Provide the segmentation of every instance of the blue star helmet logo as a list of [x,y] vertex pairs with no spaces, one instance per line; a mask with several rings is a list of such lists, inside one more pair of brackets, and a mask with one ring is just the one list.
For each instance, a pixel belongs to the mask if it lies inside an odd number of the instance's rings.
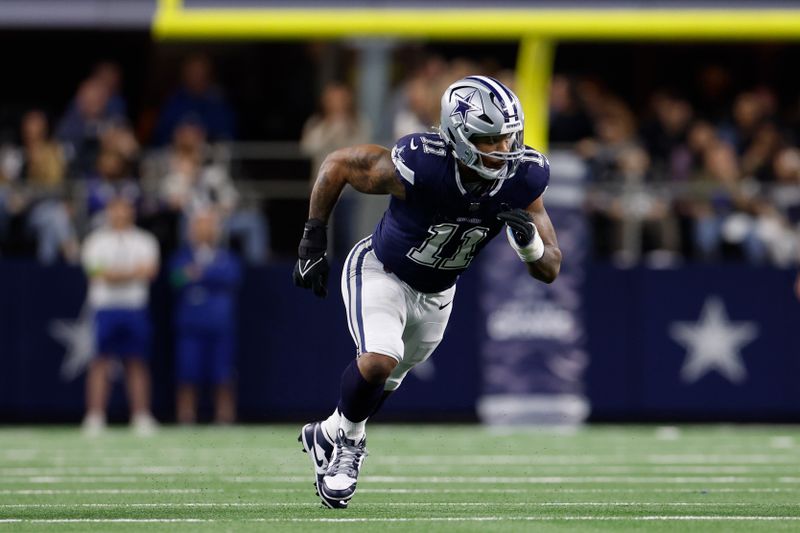
[[462,124],[466,123],[468,113],[471,111],[481,111],[481,108],[472,103],[472,101],[479,90],[475,89],[465,97],[463,97],[456,93],[454,93],[456,100],[456,106],[450,116],[460,116]]

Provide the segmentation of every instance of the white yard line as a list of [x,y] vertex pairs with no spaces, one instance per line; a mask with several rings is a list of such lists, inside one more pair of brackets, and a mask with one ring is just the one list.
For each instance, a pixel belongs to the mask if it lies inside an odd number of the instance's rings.
[[[637,464],[680,465],[707,465],[728,464],[734,466],[746,464],[781,465],[796,465],[800,455],[800,448],[795,453],[765,454],[699,454],[695,453],[655,454],[641,454],[589,455],[549,455],[545,453],[525,455],[429,455],[379,455],[370,460],[372,464],[403,465],[501,465],[623,465]],[[185,463],[187,458],[201,460],[212,458],[217,460],[230,456],[231,463],[250,451],[239,449],[228,455],[224,453],[200,453],[195,449],[176,454],[175,458]],[[39,461],[47,461],[55,463],[61,466],[72,461],[92,463],[85,467],[97,466],[84,449],[72,456],[59,455],[39,457]],[[107,465],[147,463],[150,457],[145,455],[138,456],[136,450],[123,456],[115,457],[106,455],[100,459]],[[155,468],[195,468],[192,464],[185,467],[169,465]],[[170,454],[159,451],[161,457],[167,458]]]
[[[0,467],[0,476],[7,477],[27,476],[90,475],[236,475],[243,472],[241,467],[233,465],[229,467],[221,466],[214,467],[202,466],[122,466],[64,466],[42,467]],[[719,465],[715,466],[671,465],[593,465],[589,466],[573,465],[544,465],[535,467],[535,470],[554,470],[559,473],[575,472],[585,474],[591,473],[604,474],[635,474],[639,473],[660,474],[758,474],[785,473],[793,468],[800,475],[800,457],[797,462],[790,465],[763,465],[755,466]],[[264,468],[262,472],[247,470],[253,474],[263,474],[274,473],[276,469]],[[285,474],[297,473],[296,467],[282,469]],[[452,470],[452,465],[436,465],[442,469]],[[500,463],[491,466],[502,466],[512,467],[516,465]],[[404,465],[404,471],[408,471],[408,465]],[[425,472],[430,473],[430,465]],[[469,466],[486,466],[477,464]]]
[[[644,484],[727,484],[756,483],[760,481],[773,481],[773,478],[758,478],[738,476],[697,476],[693,477],[679,476],[523,476],[371,476],[365,476],[364,480],[373,483],[387,483],[460,484],[558,484],[569,483],[573,484],[610,483]],[[235,483],[290,482],[302,482],[307,481],[307,477],[256,476],[240,476],[226,477],[222,476],[220,480]],[[800,478],[778,478],[782,483],[800,483]]]
[[[657,493],[699,494],[698,489],[660,488],[550,488],[486,488],[460,489],[434,488],[430,489],[384,488],[359,488],[360,494],[480,494],[484,493],[499,494],[522,494],[527,493],[538,494],[544,492],[550,494],[568,493],[573,494],[602,493],[624,493],[628,494]],[[236,489],[120,489],[116,488],[100,489],[0,489],[0,495],[64,495],[97,494],[113,495],[140,494],[206,494],[230,492],[255,494],[272,493],[280,494],[289,493],[307,493],[311,490],[307,488],[250,488],[242,489],[237,487]],[[756,488],[750,487],[734,488],[726,487],[716,487],[704,493],[792,493],[800,491],[797,487]]]
[[[758,505],[751,502],[668,502],[664,503],[654,502],[600,502],[593,501],[589,502],[360,502],[358,507],[518,507],[644,507],[741,507]],[[34,503],[0,504],[0,509],[97,508],[107,509],[114,508],[208,508],[222,507],[237,508],[280,507],[320,507],[320,502],[160,502],[122,502],[118,503]],[[794,505],[788,503],[784,505]]]
[[441,517],[389,518],[254,518],[232,519],[196,518],[80,518],[30,519],[12,518],[0,519],[0,523],[37,523],[58,524],[81,523],[240,523],[245,522],[268,523],[378,523],[413,522],[521,522],[598,521],[715,521],[723,522],[760,521],[778,522],[783,521],[800,521],[800,516],[729,516],[717,515],[682,516],[656,515],[625,517],[621,516],[607,517],[574,515],[576,516],[537,516],[515,517],[486,516],[480,517]]
[[[118,494],[193,494],[216,493],[224,492],[224,489],[1,489],[0,495],[56,495],[79,494],[105,494],[109,495]],[[302,489],[276,489],[274,490],[282,492],[299,491]]]
[[[406,476],[364,476],[369,483],[418,484],[457,484],[592,484],[613,483],[636,484],[735,484],[767,482],[777,482],[785,484],[800,484],[800,477],[781,476],[776,479],[772,476],[752,477],[740,476],[657,476],[644,475],[644,476]],[[0,479],[0,485],[77,483],[86,484],[115,483],[153,483],[153,479],[146,476],[54,476],[8,477]],[[289,476],[246,476],[201,476],[200,480],[239,484],[254,483],[304,483],[309,481],[310,477],[305,475]],[[158,482],[188,482],[193,480],[187,476],[178,477],[174,476],[159,476]]]

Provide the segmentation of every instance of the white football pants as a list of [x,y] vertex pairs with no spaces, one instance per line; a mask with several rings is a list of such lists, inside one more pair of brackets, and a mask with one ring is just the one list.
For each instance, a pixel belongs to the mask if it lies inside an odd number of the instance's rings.
[[391,273],[386,271],[372,249],[370,236],[356,244],[347,257],[342,273],[341,288],[351,335],[357,347],[357,355],[369,352],[389,356],[397,360],[398,364],[387,381],[385,390],[396,390],[411,369],[428,358],[442,340],[449,318],[455,293],[455,286],[438,293],[420,293]]

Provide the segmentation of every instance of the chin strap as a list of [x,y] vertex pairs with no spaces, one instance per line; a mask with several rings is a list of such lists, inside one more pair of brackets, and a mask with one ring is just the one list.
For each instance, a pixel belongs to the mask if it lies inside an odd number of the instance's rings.
[[527,262],[537,262],[543,255],[545,250],[543,242],[538,231],[535,231],[531,242],[525,246],[521,246],[517,243],[512,230],[507,225],[506,230],[507,238],[510,244],[522,261]]

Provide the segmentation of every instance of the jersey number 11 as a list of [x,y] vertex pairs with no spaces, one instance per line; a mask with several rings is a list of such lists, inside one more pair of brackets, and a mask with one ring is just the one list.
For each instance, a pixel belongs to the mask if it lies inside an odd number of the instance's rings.
[[455,234],[460,225],[449,223],[443,223],[429,227],[428,231],[430,235],[419,247],[411,249],[406,255],[415,262],[425,266],[447,270],[458,270],[466,268],[470,263],[474,255],[477,246],[487,235],[490,229],[478,226],[470,228],[461,235],[459,247],[451,257],[441,257],[440,253]]

